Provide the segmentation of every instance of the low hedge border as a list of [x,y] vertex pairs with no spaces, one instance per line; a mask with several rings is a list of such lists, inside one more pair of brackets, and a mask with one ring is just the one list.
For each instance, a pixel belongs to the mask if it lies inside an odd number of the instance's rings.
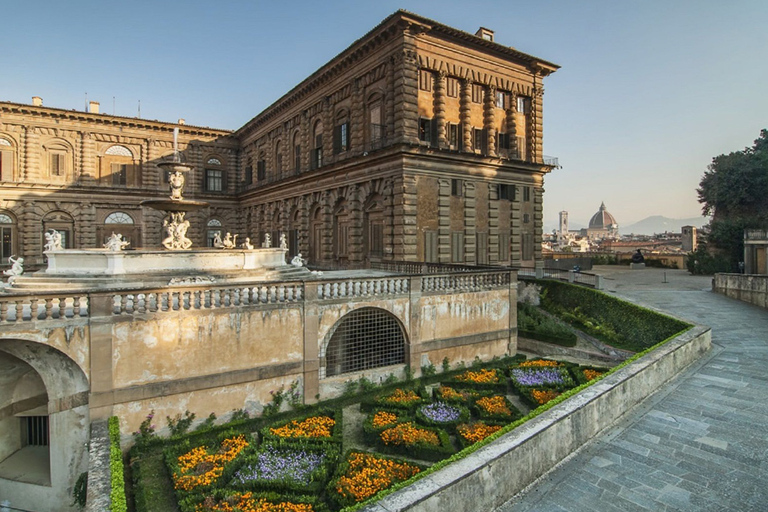
[[[434,427],[443,428],[454,434],[458,423],[466,423],[470,418],[470,411],[466,406],[459,404],[451,404],[439,401],[436,401],[429,404],[424,404],[416,409],[416,418],[417,422],[430,427]],[[441,422],[441,421],[432,420],[424,414],[423,409],[430,406],[435,406],[439,404],[458,410],[459,416],[454,420]]]
[[498,392],[507,390],[509,386],[509,382],[502,368],[495,368],[487,367],[486,370],[493,370],[496,372],[497,382],[475,382],[467,380],[460,380],[471,372],[477,373],[478,370],[473,369],[469,369],[443,382],[448,385],[457,389],[473,389],[479,391],[491,391]]
[[[302,415],[295,419],[285,420],[263,427],[260,432],[261,438],[263,442],[272,444],[279,443],[293,443],[297,442],[304,443],[317,444],[330,443],[341,444],[343,433],[342,411],[339,409],[319,409],[313,413]],[[312,437],[283,437],[272,433],[271,429],[279,428],[292,423],[300,423],[312,417],[328,416],[335,422],[331,430],[331,435],[329,438]]]
[[[368,399],[360,402],[360,411],[367,412],[377,408],[383,408],[403,410],[413,413],[416,407],[428,402],[430,400],[430,396],[426,388],[422,383],[417,382],[410,385],[402,385],[393,389],[387,393],[379,393]],[[399,390],[406,392],[412,391],[419,396],[420,400],[415,402],[404,403],[392,402],[386,400]]]
[[[471,404],[473,401],[487,392],[481,392],[473,389],[463,388],[457,389],[447,384],[441,384],[433,389],[433,399],[454,404],[467,405]],[[461,396],[453,396],[453,392],[458,394]],[[451,390],[446,393],[445,389]]]
[[[498,395],[488,395],[484,397],[480,397],[476,400],[474,402],[472,407],[479,419],[486,423],[500,424],[498,422],[505,424],[516,420],[523,416],[522,412],[510,402],[508,398],[505,396],[497,394]],[[495,396],[501,397],[511,412],[511,415],[507,416],[502,414],[492,414],[488,412],[481,406],[477,404],[478,400],[485,398],[491,398]]]
[[[250,494],[252,498],[256,500],[263,499],[275,505],[282,503],[307,504],[311,505],[315,512],[330,512],[327,506],[318,496],[314,496],[303,494],[283,495],[273,492],[244,492],[219,489],[214,491],[210,495],[213,500],[220,502],[227,499],[245,494]],[[188,510],[192,511],[197,510],[204,512],[211,510],[209,507],[197,508],[205,502],[198,496],[198,500],[195,504],[192,499],[187,506],[192,506]],[[292,510],[287,508],[284,510]]]
[[[411,421],[413,421],[413,417],[409,415],[403,410],[383,408],[378,408],[372,410],[363,423],[362,429],[365,442],[370,445],[375,445],[380,439],[380,434],[385,430],[400,423]],[[380,427],[375,427],[372,423],[375,415],[380,412],[385,412],[397,415],[398,419],[393,423]]]
[[436,433],[440,444],[436,446],[425,443],[416,443],[404,445],[385,444],[381,437],[386,430],[381,433],[376,444],[376,449],[382,453],[405,456],[426,461],[439,461],[455,453],[456,451],[451,442],[448,434],[445,429],[434,427],[426,427],[412,422],[411,424],[417,428],[431,431]]
[[579,385],[588,383],[591,380],[584,374],[584,370],[591,370],[595,371],[600,372],[601,375],[605,373],[610,370],[608,368],[592,366],[576,366],[570,368],[570,371],[573,376],[575,380]]
[[120,441],[120,430],[118,417],[113,416],[108,419],[108,427],[110,446],[110,512],[127,512],[127,503],[125,491],[124,470],[124,466]]

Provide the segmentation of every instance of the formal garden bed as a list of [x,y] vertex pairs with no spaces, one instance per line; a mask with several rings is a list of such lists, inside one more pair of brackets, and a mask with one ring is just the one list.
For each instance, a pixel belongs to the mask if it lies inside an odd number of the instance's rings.
[[[136,435],[136,443],[130,453],[133,503],[136,512],[193,512],[310,511],[331,512],[357,509],[468,454],[610,373],[611,369],[539,358],[528,360],[521,355],[487,362],[476,361],[470,368],[452,368],[446,360],[439,375],[434,367],[422,369],[423,378],[375,385],[364,379],[348,386],[345,396],[314,406],[304,406],[292,399],[290,406],[277,398],[259,418],[250,418],[240,410],[228,424],[215,426],[209,422],[196,432],[177,432],[169,439],[157,438],[147,422]],[[663,325],[645,330],[637,345],[650,343],[655,332],[657,344],[673,337],[690,326],[650,311],[647,318]],[[623,316],[614,313],[602,321],[622,321]],[[614,332],[625,332],[623,328],[612,324]],[[354,423],[343,427],[347,415]]]

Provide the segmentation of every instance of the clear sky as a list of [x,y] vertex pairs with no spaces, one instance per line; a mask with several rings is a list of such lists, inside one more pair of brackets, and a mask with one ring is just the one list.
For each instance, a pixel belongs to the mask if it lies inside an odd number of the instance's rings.
[[713,156],[747,147],[768,124],[768,0],[649,0],[641,1],[589,0],[485,1],[459,0],[278,1],[247,0],[17,1],[3,0],[1,10],[5,24],[0,34],[0,100],[27,103],[37,94],[48,107],[83,110],[86,98],[100,102],[102,112],[136,117],[140,100],[142,118],[172,121],[185,117],[187,123],[235,130],[400,7],[473,34],[480,25],[495,30],[496,41],[563,66],[545,81],[544,114],[544,153],[559,157],[562,166],[545,179],[545,225],[555,224],[559,210],[569,210],[571,222],[586,223],[602,202],[623,226],[654,214],[681,219],[701,214],[695,190]]

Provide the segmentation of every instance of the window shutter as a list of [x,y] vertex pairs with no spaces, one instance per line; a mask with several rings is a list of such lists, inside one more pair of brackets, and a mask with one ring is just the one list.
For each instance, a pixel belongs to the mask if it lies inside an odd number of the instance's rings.
[[228,174],[226,170],[221,170],[221,179],[222,187],[221,185],[222,192],[227,192],[228,185],[228,181],[227,177]]
[[481,153],[483,154],[487,154],[488,152],[488,132],[487,128],[482,129],[481,142]]
[[429,121],[430,125],[430,144],[433,148],[438,146],[437,127],[437,123],[435,119],[432,119]]
[[333,133],[333,151],[335,155],[341,152],[341,148],[342,144],[341,137],[342,125],[334,126]]

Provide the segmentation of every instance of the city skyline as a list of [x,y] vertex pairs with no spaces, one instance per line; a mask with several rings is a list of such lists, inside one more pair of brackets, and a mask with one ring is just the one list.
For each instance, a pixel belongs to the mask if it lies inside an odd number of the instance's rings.
[[[172,121],[183,117],[188,124],[236,130],[399,7],[473,34],[481,26],[495,30],[497,42],[563,66],[544,81],[544,154],[559,157],[562,167],[545,177],[544,225],[556,224],[558,211],[568,210],[572,222],[586,224],[602,202],[625,227],[653,214],[682,219],[701,214],[695,190],[712,157],[749,146],[765,126],[768,98],[758,88],[768,82],[768,64],[752,58],[750,52],[767,46],[768,38],[760,24],[768,13],[768,5],[753,0],[722,5],[716,2],[646,2],[640,5],[621,5],[600,1],[578,3],[552,1],[520,6],[501,2],[478,2],[468,9],[465,2],[382,1],[372,5],[349,2],[294,2],[295,9],[286,12],[279,4],[256,2],[205,3],[194,1],[157,4],[141,1],[129,4],[77,1],[66,3],[43,2],[6,6],[7,19],[18,19],[0,37],[7,50],[2,60],[9,73],[0,90],[0,100],[29,104],[32,96],[41,96],[48,107],[83,110],[87,99],[100,102],[103,113],[137,117],[140,100],[142,118]],[[71,30],[85,22],[86,30]]]

